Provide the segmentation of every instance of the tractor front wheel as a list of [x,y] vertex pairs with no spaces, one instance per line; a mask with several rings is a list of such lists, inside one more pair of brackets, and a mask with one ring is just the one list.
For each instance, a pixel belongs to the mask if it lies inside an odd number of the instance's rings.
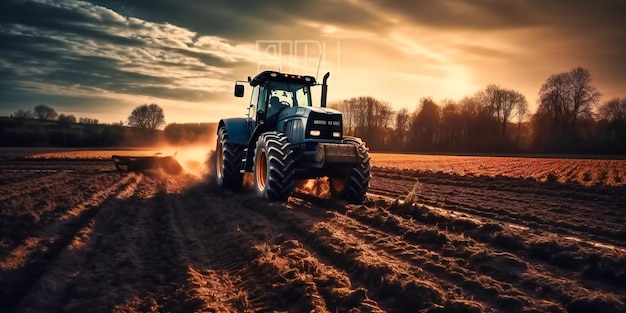
[[240,190],[242,188],[243,180],[243,175],[240,171],[241,164],[243,157],[244,147],[240,145],[234,144],[229,141],[227,132],[225,128],[220,128],[218,133],[217,144],[215,154],[215,173],[217,185],[221,187],[236,191]]
[[359,138],[346,136],[343,140],[345,144],[351,144],[356,146],[360,161],[357,165],[350,169],[345,177],[331,178],[329,180],[329,185],[331,194],[336,197],[351,203],[360,203],[364,201],[366,194],[368,190],[371,177],[371,170],[369,153],[365,143]]
[[293,178],[295,170],[293,155],[290,145],[287,138],[284,134],[277,132],[266,132],[259,136],[256,145],[254,160],[254,189],[259,196],[269,200],[275,200],[282,201],[286,200],[293,190]]

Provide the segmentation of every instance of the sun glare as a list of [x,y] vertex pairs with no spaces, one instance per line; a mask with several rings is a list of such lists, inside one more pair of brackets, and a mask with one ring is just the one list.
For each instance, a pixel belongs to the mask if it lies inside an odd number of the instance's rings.
[[445,81],[445,85],[447,92],[451,98],[460,98],[464,96],[471,95],[475,90],[474,86],[472,85],[471,80],[470,71],[460,66],[456,66],[452,65],[454,66],[449,66],[446,70],[448,74]]

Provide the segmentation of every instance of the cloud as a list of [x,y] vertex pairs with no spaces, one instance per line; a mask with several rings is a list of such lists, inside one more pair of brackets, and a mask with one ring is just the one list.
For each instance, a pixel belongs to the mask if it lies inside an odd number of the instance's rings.
[[94,98],[115,98],[120,95],[141,96],[194,102],[216,100],[216,94],[230,89],[233,78],[232,68],[250,63],[253,52],[236,46],[226,39],[214,36],[200,36],[194,31],[168,23],[157,23],[120,15],[113,10],[81,1],[62,0],[58,1],[17,1],[1,2],[0,7],[0,87],[5,91],[0,102],[0,108],[9,107],[33,97],[18,97],[19,92],[39,94],[51,100],[61,96],[70,104],[85,100],[90,95]]
[[[107,101],[115,102],[115,109],[128,110],[144,101],[163,103],[174,109],[203,107],[202,112],[226,110],[222,104],[231,101],[233,81],[255,74],[257,67],[311,73],[316,71],[322,43],[325,47],[321,71],[333,70],[332,81],[342,90],[332,90],[330,95],[359,96],[365,91],[377,90],[376,96],[393,104],[404,105],[415,103],[422,96],[441,98],[460,95],[494,82],[519,90],[532,97],[549,75],[579,66],[589,69],[597,82],[615,95],[626,82],[626,21],[621,16],[626,9],[624,0],[604,0],[595,2],[584,0],[521,1],[455,0],[427,1],[375,0],[263,1],[145,0],[6,0],[0,3],[0,114],[9,113],[20,103],[33,107],[34,94],[74,109],[82,101],[99,105]],[[307,54],[291,51],[293,55],[277,55],[261,43],[281,41],[291,44],[308,41],[321,45],[307,47]]]
[[[89,0],[93,3],[104,6],[131,16],[135,16],[145,20],[156,21],[162,23],[168,22],[188,29],[192,29],[201,34],[210,34],[245,42],[272,39],[287,39],[291,40],[306,39],[318,36],[317,30],[308,28],[303,22],[314,21],[320,24],[330,24],[350,29],[387,29],[392,23],[385,17],[354,1],[327,0],[313,1],[297,1],[289,0],[275,1],[271,3],[253,0],[232,1],[228,0],[214,0],[209,2],[201,0],[180,1],[176,0],[128,0],[123,2],[110,0]],[[293,28],[301,28],[302,32],[293,32]]]

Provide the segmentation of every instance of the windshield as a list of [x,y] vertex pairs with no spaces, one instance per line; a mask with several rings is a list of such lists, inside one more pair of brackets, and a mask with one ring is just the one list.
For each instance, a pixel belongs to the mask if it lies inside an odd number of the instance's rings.
[[[294,83],[276,82],[271,82],[269,85],[269,92],[270,104],[272,101],[277,101],[285,106],[312,106],[310,88],[310,86],[301,84]],[[275,97],[276,99],[271,99]]]

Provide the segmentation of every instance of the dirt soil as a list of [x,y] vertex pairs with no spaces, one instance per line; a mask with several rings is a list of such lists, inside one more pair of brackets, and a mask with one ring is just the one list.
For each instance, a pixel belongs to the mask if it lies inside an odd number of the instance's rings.
[[452,174],[375,168],[367,201],[361,205],[351,205],[327,198],[323,184],[302,184],[287,203],[263,202],[247,191],[236,194],[218,189],[205,179],[187,175],[171,176],[116,172],[109,160],[19,160],[0,161],[0,312],[363,312],[626,312],[626,193],[624,187],[590,186],[498,176],[490,177],[461,176]]

